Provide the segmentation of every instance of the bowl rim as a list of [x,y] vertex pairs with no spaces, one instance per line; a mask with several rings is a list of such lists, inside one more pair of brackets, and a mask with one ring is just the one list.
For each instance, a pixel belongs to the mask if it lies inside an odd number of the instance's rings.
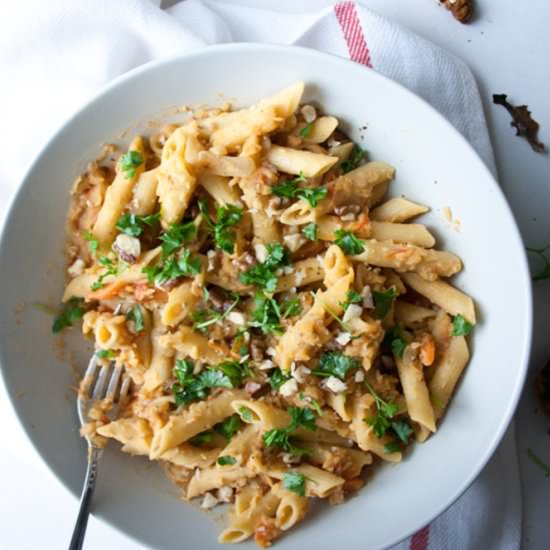
[[[517,258],[516,268],[523,281],[523,289],[527,299],[523,310],[525,334],[520,353],[521,358],[514,381],[514,387],[497,429],[476,462],[470,473],[456,488],[444,507],[428,515],[422,523],[391,537],[388,547],[406,539],[444,513],[472,484],[493,455],[512,421],[527,375],[532,344],[533,324],[533,289],[527,256],[518,226],[506,196],[488,167],[465,137],[438,111],[420,96],[399,83],[373,70],[338,55],[300,46],[253,42],[206,45],[202,48],[165,57],[144,63],[118,76],[103,86],[68,116],[47,139],[29,164],[8,202],[0,229],[0,258],[4,254],[5,238],[13,217],[16,203],[21,199],[27,188],[29,177],[64,131],[78,122],[79,116],[109,95],[114,90],[126,82],[153,69],[194,58],[208,58],[223,53],[245,53],[262,51],[270,55],[292,50],[304,58],[309,57],[314,62],[330,62],[357,71],[362,71],[375,81],[379,81],[405,95],[411,103],[420,103],[452,134],[469,149],[485,176],[486,182],[501,202],[502,207],[512,222],[511,229],[515,240],[523,254]],[[35,442],[34,434],[18,409],[15,396],[9,389],[8,375],[4,368],[3,350],[0,346],[0,380],[9,398],[9,402],[20,427],[42,462],[61,484],[77,499],[81,495],[67,484],[58,470],[53,468],[47,460],[43,451]],[[136,538],[132,533],[120,528],[99,510],[93,514],[130,540],[147,547],[149,543]]]

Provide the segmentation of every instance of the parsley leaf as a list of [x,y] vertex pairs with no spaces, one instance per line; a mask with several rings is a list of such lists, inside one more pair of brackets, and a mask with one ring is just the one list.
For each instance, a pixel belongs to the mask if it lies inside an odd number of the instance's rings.
[[251,410],[244,406],[240,406],[238,411],[241,417],[245,422],[250,423],[253,421],[252,412]]
[[226,388],[230,389],[234,387],[233,383],[230,377],[223,372],[219,370],[211,369],[207,369],[201,373],[200,380],[206,388],[212,388],[219,387]]
[[375,314],[378,319],[383,319],[387,315],[391,308],[394,300],[397,296],[396,288],[392,287],[385,291],[379,291],[373,290],[372,292],[375,308]]
[[340,302],[340,306],[344,309],[344,311],[352,304],[361,303],[363,299],[361,295],[352,289],[349,289],[346,294],[346,299],[344,302]]
[[341,229],[335,230],[335,243],[343,250],[346,255],[352,255],[350,256],[361,254],[364,250],[363,241],[357,238],[353,233],[353,232]]
[[242,424],[239,416],[235,414],[230,417],[222,422],[215,425],[214,430],[228,440],[231,440],[237,431],[241,428]]
[[401,446],[398,441],[393,441],[384,445],[384,453],[386,454],[390,454],[401,451]]
[[60,333],[65,328],[72,326],[73,323],[82,318],[85,312],[84,305],[84,299],[75,297],[71,297],[68,301],[65,306],[63,311],[54,319],[52,326],[52,332],[55,334]]
[[311,122],[307,124],[299,131],[299,136],[304,139],[308,138],[310,136],[314,123],[315,122]]
[[197,231],[197,227],[193,221],[182,224],[172,224],[165,233],[164,233],[158,238],[163,242],[162,247],[162,259],[166,258],[182,246],[184,242],[188,241],[194,237]]
[[297,297],[286,301],[280,306],[280,310],[282,315],[282,319],[285,319],[289,317],[292,317],[301,313],[302,309],[299,298]]
[[274,391],[278,391],[283,384],[290,379],[290,376],[285,375],[280,368],[276,368],[271,371],[269,378],[269,383],[271,387]]
[[290,264],[290,261],[287,250],[279,243],[271,243],[267,245],[267,259],[262,263],[258,263],[245,272],[240,274],[240,281],[245,284],[254,284],[258,286],[268,293],[272,293],[276,290],[278,278],[275,272],[278,268]]
[[283,486],[288,490],[293,492],[300,496],[305,497],[305,476],[297,472],[288,471],[284,473],[283,478]]
[[305,395],[302,391],[299,394],[300,399],[306,403],[307,405],[311,405],[311,408],[316,412],[318,416],[322,416],[322,410],[320,405],[318,401],[309,395]]
[[126,315],[126,319],[133,322],[135,331],[140,332],[144,330],[144,322],[143,311],[139,305],[135,305],[127,311]]
[[141,270],[148,275],[148,281],[160,285],[170,280],[183,276],[192,276],[200,273],[202,267],[200,258],[191,256],[190,249],[183,248],[179,254],[179,256],[173,255],[162,262],[153,266],[146,266]]
[[96,352],[95,354],[98,358],[103,359],[112,358],[116,355],[112,349],[101,349],[97,351]]
[[282,327],[280,323],[282,315],[278,304],[276,300],[272,298],[269,298],[262,293],[256,293],[255,298],[255,308],[252,312],[252,320],[249,324],[249,326],[259,328],[265,334],[276,334],[281,333]]
[[322,354],[319,359],[318,369],[311,371],[317,376],[323,377],[334,376],[344,380],[349,370],[361,367],[360,366],[359,361],[355,358],[347,356],[340,352],[335,351],[331,351]]
[[89,248],[92,255],[95,256],[99,247],[99,240],[96,238],[94,236],[90,231],[85,231],[82,235],[82,236],[89,244]]
[[299,198],[305,200],[313,208],[317,206],[319,202],[327,196],[328,190],[326,187],[309,188],[298,187],[298,183],[306,181],[306,179],[302,172],[300,175],[293,179],[284,181],[272,187],[272,193],[278,196],[290,199]]
[[365,151],[361,150],[361,148],[354,144],[352,151],[349,158],[341,163],[342,172],[346,173],[351,171],[357,168],[362,162],[365,156]]
[[133,237],[137,237],[141,236],[144,230],[144,226],[153,227],[160,219],[160,212],[152,215],[138,215],[130,213],[126,213],[121,216],[116,223],[116,228],[123,233]]
[[210,431],[206,431],[200,433],[189,439],[189,442],[193,445],[199,446],[204,444],[207,443],[211,443],[213,440],[213,433]]
[[207,309],[200,309],[193,312],[192,317],[194,321],[193,329],[198,330],[204,330],[209,326],[222,321],[231,313],[238,304],[240,300],[240,296],[235,294],[235,299],[225,311],[221,313],[209,308]]
[[216,247],[230,254],[234,254],[234,248],[236,237],[235,231],[229,228],[241,222],[243,214],[243,210],[235,205],[229,204],[216,207],[216,223],[212,220],[208,212],[208,201],[202,198],[198,203],[200,210],[204,217],[209,230],[213,233],[214,241]]
[[[372,427],[373,431],[378,438],[382,438],[386,433],[388,429],[392,426],[391,419],[396,415],[399,410],[398,405],[390,402],[387,402],[380,397],[366,380],[365,384],[375,401],[377,411],[375,416],[364,420]],[[402,435],[405,435],[402,430]]]
[[312,222],[308,224],[303,228],[302,232],[307,239],[311,241],[315,241],[317,240],[317,236],[318,228],[317,224],[313,222]]
[[415,432],[408,423],[404,421],[395,421],[391,423],[391,427],[393,431],[399,439],[403,443],[407,444],[410,436]]
[[227,455],[223,456],[219,456],[217,460],[217,464],[223,466],[228,465],[232,465],[236,464],[237,460],[233,456]]
[[110,258],[106,256],[103,256],[98,259],[99,263],[106,268],[106,271],[95,281],[90,285],[91,291],[96,291],[104,286],[103,282],[106,277],[110,275],[116,275],[118,271],[118,268]]
[[291,417],[291,424],[286,428],[290,431],[302,426],[311,431],[316,431],[317,427],[315,423],[315,414],[311,409],[307,408],[293,407],[289,407],[287,410]]
[[471,333],[473,329],[473,325],[464,318],[461,314],[457,314],[457,315],[453,317],[452,324],[453,328],[452,329],[452,336],[465,336]]
[[120,166],[122,170],[125,174],[125,178],[128,179],[134,178],[136,175],[136,168],[141,165],[144,161],[143,157],[138,151],[134,150],[130,150],[125,154],[120,157]]
[[395,355],[399,357],[403,357],[404,351],[407,345],[407,340],[406,340],[401,326],[397,325],[390,330],[386,332],[382,345],[387,348],[389,347]]

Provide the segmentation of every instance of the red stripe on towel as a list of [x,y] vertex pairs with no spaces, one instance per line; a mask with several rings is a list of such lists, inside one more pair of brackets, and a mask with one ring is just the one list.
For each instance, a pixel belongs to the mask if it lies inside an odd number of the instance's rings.
[[335,14],[343,32],[348,48],[350,59],[367,67],[372,68],[370,54],[356,9],[355,4],[349,1],[336,4],[334,8]]
[[429,542],[429,532],[430,526],[428,525],[423,528],[413,535],[410,540],[410,544],[409,549],[412,550],[427,550]]

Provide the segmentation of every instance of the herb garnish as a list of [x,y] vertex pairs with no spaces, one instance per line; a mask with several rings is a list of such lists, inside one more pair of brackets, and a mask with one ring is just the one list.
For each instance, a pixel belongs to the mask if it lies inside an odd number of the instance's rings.
[[238,304],[240,300],[240,295],[234,295],[234,300],[224,312],[218,312],[210,308],[196,310],[192,315],[194,321],[193,329],[198,330],[204,330],[209,326],[223,321],[234,309]]
[[170,280],[183,276],[192,276],[200,273],[202,267],[200,259],[192,256],[189,249],[184,248],[180,251],[179,256],[173,255],[168,258],[162,263],[151,266],[145,266],[142,270],[147,276],[149,282],[161,285]]
[[240,406],[238,411],[241,417],[245,422],[250,423],[253,421],[252,412],[251,410],[244,406]]
[[348,372],[352,369],[359,368],[361,363],[355,358],[347,356],[340,352],[334,351],[330,351],[322,354],[319,359],[318,368],[312,371],[313,374],[320,377],[325,377],[334,376],[342,380],[344,380]]
[[52,326],[52,331],[55,335],[60,332],[65,328],[70,327],[76,321],[82,318],[85,312],[84,305],[84,298],[73,297],[68,300],[63,310],[54,320]]
[[303,228],[302,232],[307,239],[311,241],[315,241],[317,240],[317,236],[318,228],[317,224],[313,222],[312,222],[308,224]]
[[306,177],[301,172],[298,177],[290,180],[287,180],[271,187],[272,193],[278,196],[290,199],[299,198],[305,200],[313,209],[317,206],[319,202],[327,196],[328,190],[326,187],[309,188],[298,187],[298,183],[306,181]]
[[299,136],[304,139],[306,139],[310,136],[314,123],[315,122],[311,122],[307,124],[299,131]]
[[[390,428],[393,428],[391,420],[399,411],[399,407],[397,404],[385,401],[378,395],[370,384],[365,380],[365,385],[375,400],[376,408],[376,416],[367,418],[364,420],[372,427],[373,431],[378,438],[382,438]],[[401,436],[405,437],[408,441],[408,435],[406,435],[406,431],[402,425],[399,425],[397,429],[396,434],[401,440]]]
[[293,492],[302,497],[306,496],[305,495],[305,483],[306,479],[304,475],[297,472],[290,471],[284,473],[283,478],[283,486],[287,489]]
[[219,456],[217,460],[217,464],[223,466],[236,464],[237,460],[233,456],[227,455],[223,456]]
[[344,173],[350,172],[358,167],[361,163],[365,157],[365,153],[358,145],[354,144],[352,151],[349,158],[341,163],[341,168]]
[[363,299],[361,295],[352,289],[349,289],[346,294],[346,298],[345,301],[339,303],[339,305],[343,308],[344,312],[351,304],[361,303]]
[[385,347],[389,347],[395,355],[401,358],[403,357],[404,351],[407,345],[407,341],[405,338],[402,327],[397,325],[390,330],[386,332],[382,345]]
[[290,440],[290,434],[299,427],[303,427],[311,431],[315,431],[317,427],[315,423],[315,413],[309,408],[289,407],[287,410],[291,417],[291,421],[287,427],[282,429],[273,429],[268,431],[263,434],[263,440],[266,447],[278,447],[296,456],[301,456],[310,452],[308,449],[302,449],[294,446]]
[[278,391],[283,384],[288,381],[291,377],[284,374],[280,368],[276,368],[271,371],[268,381],[271,387],[274,391]]
[[110,275],[116,275],[118,271],[118,267],[114,264],[113,260],[106,256],[103,256],[98,259],[99,263],[107,269],[97,280],[92,283],[90,287],[92,291],[96,291],[104,286],[103,282],[106,277]]
[[394,286],[385,291],[379,291],[373,290],[372,293],[373,298],[375,307],[375,314],[378,319],[383,319],[387,315],[390,310],[392,306],[393,302],[397,296],[397,292]]
[[527,251],[538,255],[540,259],[542,259],[544,263],[542,270],[533,276],[532,277],[533,280],[536,281],[542,280],[550,278],[550,260],[546,256],[545,252],[550,248],[550,244],[545,247],[539,248],[526,247]]
[[95,354],[98,358],[103,359],[113,358],[115,355],[114,351],[111,349],[101,349],[95,352]]
[[236,413],[230,417],[222,422],[215,425],[214,430],[228,440],[231,440],[237,431],[241,428],[242,424],[240,418]]
[[126,314],[126,319],[133,322],[135,331],[139,332],[143,331],[145,327],[144,324],[144,318],[142,309],[139,305],[135,305],[128,310]]
[[160,219],[160,211],[159,213],[148,215],[139,215],[128,213],[123,214],[118,220],[115,227],[120,231],[132,237],[138,237],[142,235],[145,228],[145,226],[153,227]]
[[272,293],[276,290],[278,278],[275,272],[279,268],[290,264],[290,261],[287,250],[279,243],[271,243],[267,245],[267,259],[262,263],[258,263],[245,272],[240,274],[240,281],[245,284],[254,284],[258,286],[268,293]]
[[99,247],[99,241],[90,231],[87,231],[83,232],[82,236],[89,244],[89,248],[92,255],[93,257],[96,254]]
[[461,314],[456,314],[452,319],[452,336],[465,336],[471,333],[473,329],[473,325],[464,318]]
[[243,214],[243,210],[235,205],[229,204],[216,207],[216,223],[212,220],[208,212],[208,202],[205,198],[198,201],[199,208],[205,219],[208,229],[212,232],[216,248],[218,248],[230,254],[233,254],[236,237],[235,231],[229,228],[241,222]]
[[345,254],[351,256],[361,254],[364,250],[363,241],[359,239],[355,236],[353,232],[341,229],[335,230],[335,243],[343,250]]
[[195,235],[197,231],[196,224],[192,221],[181,224],[171,224],[167,231],[158,238],[162,241],[162,254],[161,259],[165,259],[180,248],[184,242],[191,240]]
[[213,440],[213,433],[210,431],[206,431],[198,434],[189,439],[189,442],[193,445],[199,446],[204,444],[207,443],[211,443]]
[[144,160],[142,155],[138,151],[134,150],[130,150],[125,154],[120,157],[120,166],[122,170],[125,174],[125,178],[128,179],[134,178],[136,175],[136,168],[143,164]]

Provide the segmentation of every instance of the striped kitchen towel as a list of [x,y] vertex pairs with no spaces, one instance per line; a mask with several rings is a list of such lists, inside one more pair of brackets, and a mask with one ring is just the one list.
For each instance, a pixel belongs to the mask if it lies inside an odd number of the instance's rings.
[[[296,44],[349,58],[369,70],[375,70],[411,89],[442,113],[470,142],[491,170],[495,171],[492,151],[478,91],[471,72],[464,64],[446,52],[412,33],[352,2],[343,2],[314,13],[291,14],[206,0],[187,0],[162,11],[160,1],[144,0],[19,0],[5,3],[0,24],[0,115],[5,131],[0,133],[0,145],[3,155],[0,165],[0,211],[2,215],[8,197],[42,144],[61,122],[109,80],[147,61],[203,47],[208,44],[239,41]],[[521,536],[521,498],[514,438],[512,426],[492,459],[471,487],[444,513],[411,537],[393,548],[399,550],[472,550],[483,549],[518,550]],[[411,507],[419,495],[411,495]],[[369,550],[367,537],[362,550]]]

